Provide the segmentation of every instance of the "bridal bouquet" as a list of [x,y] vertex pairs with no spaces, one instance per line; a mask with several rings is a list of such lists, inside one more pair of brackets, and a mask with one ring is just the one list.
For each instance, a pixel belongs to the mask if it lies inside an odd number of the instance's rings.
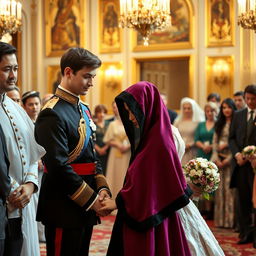
[[246,146],[242,151],[242,155],[245,157],[249,157],[255,154],[256,154],[256,146],[252,145],[248,145],[250,146]]
[[197,158],[191,160],[184,166],[183,167],[185,174],[186,177],[195,185],[201,188],[204,198],[208,200],[210,199],[210,197],[209,193],[213,192],[214,191],[218,188],[220,181],[220,175],[218,169],[218,168],[214,163],[203,158]]

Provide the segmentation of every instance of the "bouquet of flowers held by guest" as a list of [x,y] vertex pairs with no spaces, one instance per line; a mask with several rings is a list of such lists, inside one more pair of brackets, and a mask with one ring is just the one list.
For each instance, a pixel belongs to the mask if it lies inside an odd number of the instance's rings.
[[256,155],[256,146],[252,145],[248,145],[250,146],[247,146],[243,149],[241,153],[242,153],[243,157],[248,158],[252,157],[255,153]]
[[[218,168],[214,163],[203,158],[198,158],[190,160],[183,168],[185,173],[185,175],[194,185],[199,187],[201,189],[203,197],[209,201],[210,197],[209,193],[213,192],[214,191],[218,188],[220,181],[220,175],[218,169]],[[194,196],[193,201],[198,201],[200,197],[195,197]]]

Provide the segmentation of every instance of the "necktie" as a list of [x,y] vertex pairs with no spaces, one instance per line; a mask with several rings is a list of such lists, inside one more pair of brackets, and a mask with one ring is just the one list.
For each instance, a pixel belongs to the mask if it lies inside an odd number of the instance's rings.
[[254,120],[253,116],[254,112],[252,109],[250,112],[250,117],[247,123],[247,135],[246,137],[247,141],[247,145],[249,145],[249,139],[252,131],[254,127]]

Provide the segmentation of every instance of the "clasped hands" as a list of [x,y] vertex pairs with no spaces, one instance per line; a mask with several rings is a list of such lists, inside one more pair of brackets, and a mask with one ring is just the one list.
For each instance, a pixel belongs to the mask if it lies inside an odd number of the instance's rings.
[[94,204],[93,203],[92,210],[93,210],[98,214],[96,215],[103,217],[109,215],[113,210],[117,209],[116,205],[115,200],[111,199],[108,192],[106,190],[102,190],[99,194],[99,195],[97,199]]
[[9,204],[8,208],[10,209],[14,209],[16,208],[21,209],[25,207],[30,201],[30,199],[34,191],[34,184],[30,182],[29,182],[19,186],[16,190],[11,193],[8,198],[8,204]]

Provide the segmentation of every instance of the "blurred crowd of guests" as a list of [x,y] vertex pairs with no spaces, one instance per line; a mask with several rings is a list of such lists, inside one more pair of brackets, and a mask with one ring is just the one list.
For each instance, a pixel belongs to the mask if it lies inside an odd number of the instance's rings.
[[[250,132],[252,134],[248,134],[247,122],[256,115],[256,85],[251,85],[246,87],[245,91],[239,91],[234,94],[233,99],[227,98],[221,101],[220,96],[216,93],[211,93],[207,98],[207,103],[202,107],[193,99],[186,97],[181,100],[179,114],[172,110],[168,109],[170,121],[179,131],[186,146],[186,150],[182,160],[183,165],[193,158],[202,157],[212,161],[218,166],[221,178],[221,182],[217,191],[211,195],[211,201],[201,200],[199,207],[200,207],[201,213],[209,219],[214,219],[215,227],[234,228],[240,233],[241,244],[253,241],[254,219],[252,201],[253,180],[254,176],[250,161],[245,159],[240,160],[240,153],[245,146],[250,145],[256,145],[255,139],[252,135],[255,129],[255,121]],[[115,101],[112,105],[113,117],[109,117],[107,107],[101,104],[97,105],[94,110],[93,117],[96,127],[96,138],[95,147],[98,157],[101,161],[104,173],[106,176],[114,198],[123,185],[126,171],[129,164],[130,154],[130,145],[118,112]],[[22,105],[33,122],[35,122],[41,108],[54,94],[47,94],[41,100],[39,92],[33,91],[26,92],[21,97],[18,87],[13,90],[8,92],[7,95],[16,102]],[[43,228],[40,223],[39,228],[39,239],[44,242],[43,232]],[[39,161],[38,166],[39,174],[44,172],[42,165]],[[166,95],[160,94],[166,106],[167,106],[167,99]],[[39,185],[40,181],[42,175],[39,175]],[[35,194],[35,206],[37,200]],[[256,236],[254,246],[256,245]]]

